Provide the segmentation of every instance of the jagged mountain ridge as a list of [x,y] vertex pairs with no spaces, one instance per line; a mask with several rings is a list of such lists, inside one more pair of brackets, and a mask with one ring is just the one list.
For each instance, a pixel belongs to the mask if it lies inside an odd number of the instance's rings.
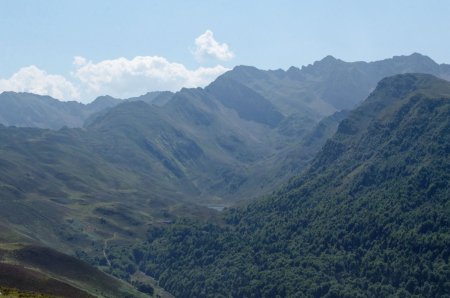
[[444,64],[438,64],[428,57],[420,54],[415,53],[408,56],[399,56],[375,62],[347,62],[328,56],[321,60],[301,68],[291,67],[286,71],[280,70],[264,71],[248,66],[238,66],[233,70],[223,75],[223,77],[237,81],[260,93],[268,99],[285,115],[301,112],[322,115],[328,115],[336,111],[353,108],[369,95],[379,81],[385,77],[403,73],[428,73],[446,79],[450,79],[450,65]]
[[[400,73],[414,72],[432,74],[445,79],[450,78],[450,66],[445,64],[438,64],[428,57],[415,53],[408,56],[396,56],[392,58],[374,62],[345,62],[330,56],[302,68],[292,67],[286,71],[280,70],[260,70],[254,67],[246,66],[238,66],[221,76],[207,88],[211,93],[215,93],[225,106],[232,107],[244,118],[260,121],[261,113],[272,113],[270,117],[264,120],[273,126],[282,120],[281,115],[286,116],[310,117],[316,120],[340,110],[353,108],[366,97],[375,86],[378,81],[384,77]],[[81,127],[86,120],[90,123],[95,114],[99,113],[124,101],[132,101],[141,100],[154,105],[163,106],[173,98],[174,92],[150,92],[144,95],[123,100],[118,99],[107,96],[100,97],[90,104],[86,105],[75,102],[62,102],[47,96],[41,96],[24,93],[5,92],[0,95],[0,123],[7,126],[12,125],[20,127],[32,127],[58,129],[65,126],[70,127]],[[249,102],[244,103],[249,100],[257,101],[258,105]],[[222,87],[228,88],[228,94],[224,93]],[[241,101],[245,97],[247,101]],[[231,90],[227,87],[233,86]]]

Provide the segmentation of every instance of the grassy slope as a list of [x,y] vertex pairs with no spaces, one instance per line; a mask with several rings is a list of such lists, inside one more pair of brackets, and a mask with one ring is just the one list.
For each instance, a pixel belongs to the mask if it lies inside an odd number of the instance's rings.
[[18,288],[13,288],[0,286],[0,292],[2,297],[9,298],[53,298],[56,296],[46,294],[28,291],[23,291],[16,289]]
[[[37,242],[67,251],[81,247],[88,250],[99,250],[98,245],[103,245],[103,239],[109,238],[115,233],[121,238],[131,240],[144,235],[148,225],[170,220],[181,212],[187,214],[202,214],[204,209],[193,206],[179,207],[179,196],[168,178],[165,183],[161,178],[163,171],[156,168],[158,163],[139,148],[141,140],[130,141],[124,140],[119,149],[114,144],[120,136],[129,133],[126,129],[115,133],[115,137],[95,131],[88,132],[77,129],[65,129],[57,131],[0,127],[0,169],[0,215],[0,224],[7,228],[0,230],[0,237],[10,239],[15,233],[17,240]],[[92,241],[98,244],[91,245]]]
[[2,244],[0,250],[0,283],[2,286],[51,295],[67,297],[144,297],[144,296],[122,281],[109,276],[95,268],[77,259],[48,248],[30,245],[10,244]]

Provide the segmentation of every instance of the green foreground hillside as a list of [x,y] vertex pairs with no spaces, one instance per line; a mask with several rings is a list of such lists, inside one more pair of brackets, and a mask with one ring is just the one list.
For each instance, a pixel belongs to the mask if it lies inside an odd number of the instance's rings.
[[115,268],[139,269],[157,278],[162,286],[178,297],[274,297],[278,296],[337,297],[450,297],[450,83],[428,75],[406,74],[384,79],[364,103],[350,114],[339,126],[337,132],[325,145],[304,174],[291,180],[282,190],[245,208],[225,212],[222,224],[203,224],[184,220],[163,229],[150,229],[146,242],[125,249],[119,245],[110,250]]
[[[75,298],[106,297],[149,297],[139,292],[130,285],[120,280],[110,276],[84,262],[72,257],[48,248],[34,245],[12,244],[0,244],[0,287],[1,297],[71,297]],[[157,294],[154,288],[152,293]]]

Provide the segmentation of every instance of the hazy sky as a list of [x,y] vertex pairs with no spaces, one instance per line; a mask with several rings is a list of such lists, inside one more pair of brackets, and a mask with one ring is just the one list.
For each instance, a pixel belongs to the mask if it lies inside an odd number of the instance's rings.
[[265,1],[163,0],[159,1],[67,0],[0,0],[0,90],[26,91],[51,95],[60,99],[74,99],[86,102],[101,94],[109,94],[119,97],[127,97],[161,89],[176,90],[182,87],[204,86],[220,74],[236,65],[244,64],[266,69],[287,68],[292,65],[297,66],[307,65],[330,54],[345,61],[370,61],[417,52],[427,55],[439,63],[450,63],[450,1],[419,1],[409,0],[347,1],[343,0],[315,1]]

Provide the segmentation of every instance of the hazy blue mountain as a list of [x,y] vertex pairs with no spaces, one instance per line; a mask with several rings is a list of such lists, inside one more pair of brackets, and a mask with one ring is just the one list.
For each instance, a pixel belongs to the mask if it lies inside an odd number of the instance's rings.
[[408,56],[396,56],[392,58],[373,62],[345,62],[330,56],[302,68],[292,67],[286,71],[280,70],[265,71],[249,66],[236,66],[232,71],[225,73],[222,77],[234,80],[252,89],[271,101],[283,114],[288,115],[301,112],[320,116],[329,115],[336,111],[344,109],[351,109],[367,97],[381,79],[388,76],[404,73],[429,73],[445,79],[450,79],[450,65],[438,64],[428,57],[420,54],[416,53]]
[[0,96],[0,122],[5,125],[16,126],[22,126],[46,128],[60,128],[65,125],[70,127],[79,126],[82,122],[81,118],[84,113],[82,104],[75,102],[62,102],[47,96],[41,96],[29,93],[3,92]]
[[153,92],[149,92],[146,94],[140,96],[127,99],[129,101],[143,101],[149,104],[152,104],[158,106],[162,106],[166,104],[173,97],[174,93],[169,91],[155,91]]
[[105,109],[113,107],[122,102],[122,101],[123,100],[106,95],[98,97],[93,101],[85,106],[85,109],[89,111],[91,113],[90,114],[98,112]]
[[30,127],[57,129],[64,127],[81,127],[86,119],[91,115],[109,107],[115,106],[120,100],[108,96],[100,97],[95,100],[91,103],[86,105],[76,102],[63,102],[48,96],[44,96],[28,93],[4,92],[0,94],[0,123],[7,126]]

